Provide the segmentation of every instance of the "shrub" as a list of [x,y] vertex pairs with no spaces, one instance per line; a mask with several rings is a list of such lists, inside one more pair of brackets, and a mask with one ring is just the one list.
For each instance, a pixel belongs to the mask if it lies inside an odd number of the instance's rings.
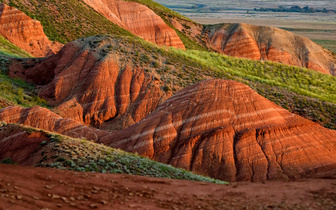
[[14,164],[13,160],[11,159],[13,158],[8,157],[6,158],[3,159],[3,161],[2,159],[0,163],[3,164]]

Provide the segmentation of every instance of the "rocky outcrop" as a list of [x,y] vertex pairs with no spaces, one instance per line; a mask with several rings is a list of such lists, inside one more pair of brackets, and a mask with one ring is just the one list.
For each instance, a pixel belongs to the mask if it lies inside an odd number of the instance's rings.
[[65,119],[61,117],[53,112],[45,108],[40,107],[24,108],[16,106],[12,106],[0,110],[0,121],[3,121],[7,123],[14,123],[37,128],[53,132],[55,132],[72,137],[77,138],[87,138],[85,139],[96,141],[103,136],[108,133],[91,127],[88,127],[73,120],[69,119]]
[[256,26],[245,24],[225,24],[218,26],[208,27],[203,31],[208,35],[207,42],[208,46],[219,52],[230,56],[241,57],[257,60],[267,60],[292,65],[309,68],[327,74],[336,75],[336,62],[330,53],[330,52],[310,40],[309,39],[275,27]]
[[37,57],[42,57],[57,53],[61,48],[62,44],[55,42],[50,41],[43,31],[43,27],[39,21],[31,19],[31,18],[15,8],[7,6],[6,4],[0,3],[0,34],[17,46],[33,55]]
[[49,104],[55,106],[54,111],[65,118],[69,118],[87,125],[91,125],[100,128],[108,130],[119,130],[129,126],[143,119],[146,115],[154,110],[158,105],[171,96],[171,92],[167,92],[162,89],[162,82],[154,75],[145,71],[145,67],[138,66],[129,61],[125,60],[125,53],[120,54],[112,48],[134,51],[126,44],[123,45],[119,40],[106,36],[101,37],[90,37],[80,40],[75,41],[64,46],[58,54],[30,66],[29,60],[25,61],[26,67],[22,67],[20,63],[13,63],[10,69],[10,75],[14,77],[20,77],[28,81],[36,84],[40,86],[39,92],[39,96],[47,100]]
[[330,176],[336,172],[336,132],[325,128],[319,125],[287,111],[264,98],[245,85],[236,81],[213,80],[207,80],[189,87],[179,92],[161,105],[152,113],[140,122],[128,128],[104,137],[100,142],[115,147],[149,157],[149,158],[219,179],[234,181],[260,181],[268,179],[288,179],[301,177]]
[[84,2],[93,8],[104,16],[109,20],[138,36],[150,42],[155,43],[161,46],[169,46],[177,48],[185,48],[182,42],[174,30],[167,25],[162,19],[151,10],[147,7],[143,5],[138,3],[125,1],[121,0],[84,0]]

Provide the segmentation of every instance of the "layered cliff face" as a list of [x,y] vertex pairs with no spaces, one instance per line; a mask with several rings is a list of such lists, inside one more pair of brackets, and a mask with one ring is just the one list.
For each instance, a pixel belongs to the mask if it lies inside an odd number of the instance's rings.
[[50,41],[46,35],[44,34],[42,25],[37,21],[32,19],[20,11],[15,8],[7,6],[6,4],[0,3],[0,34],[17,46],[33,55],[37,57],[42,57],[53,54],[57,53],[61,48],[62,44],[55,42]]
[[103,136],[109,133],[90,127],[88,127],[76,121],[69,119],[65,119],[51,111],[45,108],[40,107],[24,108],[16,106],[12,106],[0,110],[0,121],[3,121],[7,123],[13,123],[20,124],[41,129],[53,132],[55,132],[72,137],[77,138],[87,138],[85,139],[96,141]]
[[242,57],[257,60],[266,60],[313,69],[322,73],[336,75],[336,62],[330,53],[330,52],[310,40],[309,39],[275,27],[256,26],[245,24],[225,24],[222,26],[210,27],[203,32],[208,34],[207,42],[208,46],[223,54],[238,57]]
[[[14,77],[20,77],[28,81],[40,86],[39,92],[39,96],[48,101],[51,105],[55,106],[54,111],[63,117],[72,119],[81,123],[99,128],[110,130],[119,130],[138,122],[155,109],[158,105],[171,96],[171,92],[162,91],[162,81],[154,75],[145,71],[144,67],[138,65],[134,65],[130,60],[125,59],[125,55],[124,50],[129,47],[126,42],[124,45],[116,39],[105,36],[99,37],[90,37],[70,43],[63,47],[59,53],[44,60],[33,64],[29,68],[29,61],[25,61],[26,67],[22,67],[20,63],[13,63],[9,74]],[[119,54],[117,49],[124,51]],[[129,49],[133,53],[133,49]]]
[[224,180],[237,181],[260,181],[268,179],[283,179],[303,177],[328,176],[336,173],[336,132],[325,128],[317,124],[296,115],[292,114],[262,97],[244,84],[232,81],[216,80],[207,80],[189,87],[179,92],[161,105],[150,115],[138,123],[124,130],[103,137],[99,142],[131,152],[135,152],[153,159],[202,174]]
[[161,46],[169,46],[177,48],[185,48],[182,42],[174,30],[167,25],[162,19],[151,10],[145,6],[134,2],[130,2],[119,0],[84,0],[84,2],[93,8],[104,16],[109,20],[138,36],[150,42],[155,43]]

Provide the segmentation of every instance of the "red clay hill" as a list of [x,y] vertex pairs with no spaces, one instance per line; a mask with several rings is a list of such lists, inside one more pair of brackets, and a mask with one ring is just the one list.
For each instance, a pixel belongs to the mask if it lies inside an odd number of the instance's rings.
[[215,80],[207,80],[191,86],[179,92],[161,105],[150,115],[138,123],[128,128],[104,137],[99,142],[131,152],[135,152],[155,160],[193,171],[197,173],[224,180],[235,181],[259,181],[277,179],[289,179],[303,177],[334,176],[336,172],[336,131],[330,130],[310,121],[291,113],[260,96],[246,85],[235,81]]
[[143,5],[138,3],[125,1],[121,0],[84,0],[84,2],[93,8],[104,16],[109,20],[138,36],[150,42],[155,43],[161,46],[169,46],[177,48],[185,48],[182,42],[174,30],[167,25],[160,17],[147,7]]
[[275,27],[261,26],[257,26],[241,23],[210,25],[202,25],[188,21],[175,18],[170,18],[170,23],[179,30],[185,33],[188,37],[206,45],[216,51],[226,55],[251,59],[256,60],[265,60],[303,67],[309,68],[327,74],[336,75],[336,57],[328,50],[313,42],[307,38]]
[[42,57],[57,53],[63,45],[57,42],[50,41],[43,31],[43,27],[39,21],[31,19],[30,17],[26,15],[22,12],[15,8],[7,6],[6,4],[0,3],[0,34],[17,46],[31,54],[36,57]]
[[255,60],[267,60],[313,69],[322,73],[336,75],[336,62],[327,50],[305,37],[277,28],[273,27],[257,26],[245,24],[226,24],[219,28],[215,28],[210,31],[208,37],[208,45],[219,52],[232,56],[248,58]]
[[[48,103],[55,106],[54,111],[64,118],[68,118],[84,124],[93,126],[97,128],[117,130],[127,127],[144,118],[147,114],[151,112],[161,103],[171,96],[171,92],[162,91],[162,81],[158,78],[145,71],[145,68],[132,63],[125,58],[125,51],[130,50],[133,54],[133,49],[128,46],[117,39],[106,36],[92,37],[85,38],[66,44],[58,54],[30,66],[29,60],[25,61],[26,67],[22,67],[21,63],[13,63],[11,68],[10,75],[14,77],[20,77],[39,86],[39,96],[47,100]],[[119,50],[124,51],[118,55]]]

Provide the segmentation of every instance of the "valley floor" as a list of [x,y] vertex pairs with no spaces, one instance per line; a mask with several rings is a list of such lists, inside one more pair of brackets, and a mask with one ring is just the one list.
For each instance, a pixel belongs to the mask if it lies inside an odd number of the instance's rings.
[[275,181],[268,181],[264,183],[232,183],[228,185],[224,185],[177,180],[153,178],[116,174],[82,173],[64,170],[49,169],[7,165],[0,165],[0,209],[96,209],[221,209],[336,209],[336,180],[330,179],[311,179],[287,182]]

